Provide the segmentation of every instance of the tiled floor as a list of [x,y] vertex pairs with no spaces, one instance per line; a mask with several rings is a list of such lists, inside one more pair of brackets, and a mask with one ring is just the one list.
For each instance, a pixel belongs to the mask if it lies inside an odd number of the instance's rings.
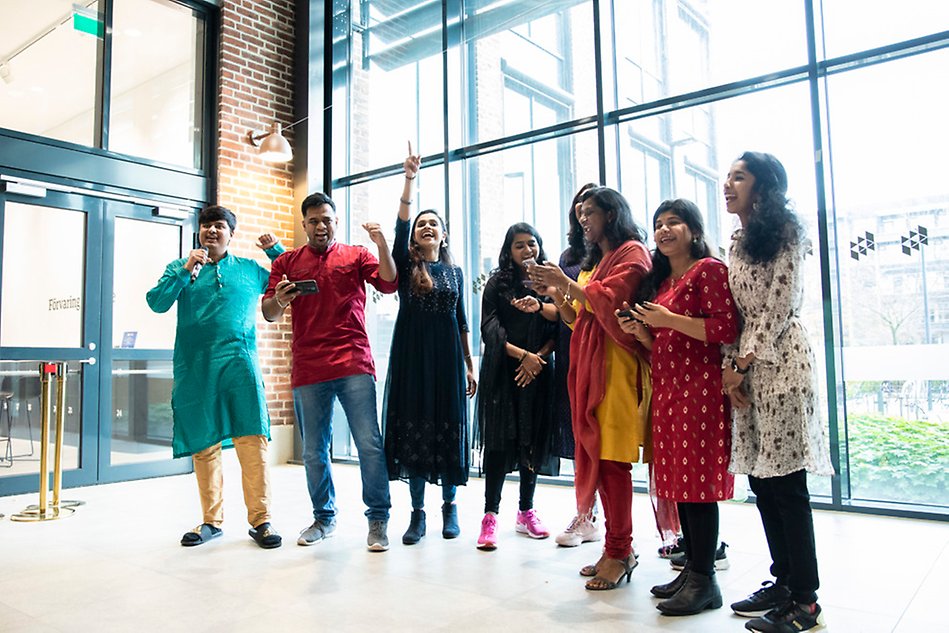
[[[0,511],[8,516],[0,522],[0,631],[6,633],[60,631],[184,631],[271,632],[294,631],[681,631],[711,633],[743,630],[744,619],[731,614],[727,604],[743,597],[767,577],[766,547],[754,506],[727,502],[722,508],[722,536],[729,544],[730,569],[718,574],[727,607],[690,618],[666,618],[657,612],[647,589],[674,576],[667,563],[654,555],[658,544],[647,499],[637,494],[634,504],[637,547],[643,553],[631,584],[609,592],[585,592],[578,568],[598,558],[599,544],[559,550],[551,539],[536,542],[513,532],[517,484],[507,483],[502,507],[499,549],[489,554],[475,549],[483,496],[483,483],[476,479],[458,493],[463,535],[455,541],[442,540],[438,494],[429,488],[429,535],[414,547],[402,546],[400,538],[409,517],[407,485],[394,482],[389,553],[369,553],[364,546],[366,529],[357,467],[336,465],[335,472],[340,512],[337,537],[309,549],[295,545],[296,533],[311,522],[302,466],[281,466],[273,469],[275,526],[286,538],[282,549],[261,551],[246,535],[239,474],[231,452],[227,452],[227,521],[223,538],[190,550],[177,545],[181,533],[200,521],[192,476],[173,477],[66,491],[65,497],[87,501],[71,519],[32,524],[10,522],[9,515],[36,501],[36,496],[0,497]],[[943,614],[949,580],[949,525],[938,523],[818,511],[816,521],[823,584],[820,594],[830,632],[948,631]],[[560,530],[571,517],[572,489],[541,485],[535,504],[551,530]]]

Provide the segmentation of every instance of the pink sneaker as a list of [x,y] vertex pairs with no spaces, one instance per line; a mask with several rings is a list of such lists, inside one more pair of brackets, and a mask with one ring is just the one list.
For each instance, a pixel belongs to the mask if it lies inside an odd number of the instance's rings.
[[482,521],[480,535],[477,544],[478,549],[489,551],[496,549],[497,545],[497,539],[496,535],[497,529],[497,520],[495,515],[490,513],[486,513]]
[[549,533],[534,510],[532,509],[525,511],[519,511],[517,515],[515,530],[519,533],[526,534],[532,538],[539,539],[543,539],[549,537]]

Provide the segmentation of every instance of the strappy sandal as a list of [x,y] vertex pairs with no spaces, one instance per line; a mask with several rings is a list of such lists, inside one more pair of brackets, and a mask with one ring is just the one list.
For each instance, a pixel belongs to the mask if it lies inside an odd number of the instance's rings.
[[265,522],[249,530],[248,533],[259,546],[264,549],[270,549],[280,547],[282,543],[282,537],[272,529],[269,522]]
[[203,523],[183,535],[180,542],[182,546],[189,547],[201,545],[208,541],[219,537],[223,534],[222,530],[208,523]]
[[599,565],[604,561],[608,559],[604,550],[601,556],[596,563],[584,566],[579,570],[579,574],[584,577],[595,577],[598,571]]
[[618,587],[625,576],[627,584],[630,582],[633,570],[638,566],[638,561],[631,553],[627,558],[619,561],[624,567],[619,577],[614,581],[608,579],[598,575],[595,576],[584,585],[587,590],[595,591],[612,590]]

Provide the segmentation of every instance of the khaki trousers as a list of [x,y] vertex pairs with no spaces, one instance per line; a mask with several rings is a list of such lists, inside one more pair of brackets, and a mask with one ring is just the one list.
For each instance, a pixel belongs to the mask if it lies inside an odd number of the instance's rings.
[[[269,471],[266,460],[268,444],[267,436],[259,435],[252,435],[232,438],[233,443],[241,466],[243,491],[249,525],[255,527],[270,520],[270,486]],[[203,515],[203,522],[218,527],[222,525],[224,517],[223,506],[223,478],[221,444],[219,443],[192,455]]]

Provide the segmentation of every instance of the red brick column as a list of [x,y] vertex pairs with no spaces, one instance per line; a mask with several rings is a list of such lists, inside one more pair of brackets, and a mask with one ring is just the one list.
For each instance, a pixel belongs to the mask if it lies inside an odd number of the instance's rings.
[[[294,0],[225,0],[221,5],[221,31],[218,127],[218,203],[233,210],[238,218],[238,227],[231,249],[234,254],[255,258],[269,268],[268,258],[253,245],[260,233],[273,232],[288,249],[293,246],[294,223],[298,221],[293,197],[292,164],[269,164],[259,159],[245,137],[250,130],[265,131],[275,120],[286,126],[293,122]],[[288,318],[272,325],[258,317],[258,342],[260,361],[266,387],[268,404],[273,424],[292,424],[294,419],[290,386],[290,330]],[[284,134],[293,144],[292,131]]]

